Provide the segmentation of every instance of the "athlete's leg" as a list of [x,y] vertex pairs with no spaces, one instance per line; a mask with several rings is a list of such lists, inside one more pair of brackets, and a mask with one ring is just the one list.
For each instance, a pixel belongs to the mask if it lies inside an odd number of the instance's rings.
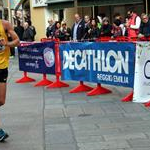
[[0,106],[1,106],[5,104],[6,94],[6,83],[4,83],[0,82]]
[[[4,105],[5,104],[6,96],[6,85],[8,73],[7,67],[6,69],[0,69],[0,106]],[[2,129],[0,127],[0,142],[4,141],[7,137],[8,139],[8,134]]]

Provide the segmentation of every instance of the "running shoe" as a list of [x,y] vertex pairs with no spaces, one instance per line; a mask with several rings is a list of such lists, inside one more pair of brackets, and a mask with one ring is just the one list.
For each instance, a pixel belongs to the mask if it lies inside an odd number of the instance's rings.
[[0,129],[0,142],[6,141],[4,140],[6,139],[10,136],[2,129]]

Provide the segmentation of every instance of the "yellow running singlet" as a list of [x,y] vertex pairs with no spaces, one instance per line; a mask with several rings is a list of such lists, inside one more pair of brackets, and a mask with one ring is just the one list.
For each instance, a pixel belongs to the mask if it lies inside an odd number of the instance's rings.
[[[4,69],[8,67],[9,63],[10,49],[9,47],[5,47],[4,51],[1,51],[0,54],[0,69]],[[2,21],[1,19],[0,22],[0,38],[4,38],[7,42],[8,40],[8,39],[3,26]]]

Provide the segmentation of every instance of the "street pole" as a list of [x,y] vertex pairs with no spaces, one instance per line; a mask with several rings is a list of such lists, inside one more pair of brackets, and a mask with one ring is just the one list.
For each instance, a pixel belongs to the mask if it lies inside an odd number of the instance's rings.
[[8,5],[7,4],[8,8],[8,12],[9,18],[8,16],[9,20],[8,18],[9,22],[12,22],[11,17],[11,9],[10,0],[7,1]]
[[76,13],[78,13],[78,0],[75,0],[74,2],[74,6],[76,10]]
[[148,0],[146,0],[145,3],[146,10],[146,14],[148,14]]
[[93,14],[93,18],[95,18],[95,6],[93,4],[92,9],[93,12],[91,13]]

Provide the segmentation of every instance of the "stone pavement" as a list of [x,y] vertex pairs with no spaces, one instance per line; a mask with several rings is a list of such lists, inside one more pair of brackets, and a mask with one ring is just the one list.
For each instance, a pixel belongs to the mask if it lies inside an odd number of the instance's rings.
[[[10,133],[10,138],[4,143],[0,143],[0,150],[150,150],[150,109],[145,108],[144,105],[132,103],[124,103],[120,102],[120,99],[130,92],[130,89],[119,87],[109,87],[113,92],[113,94],[91,97],[87,97],[85,93],[75,94],[69,94],[68,91],[76,85],[76,82],[68,82],[71,86],[68,88],[56,89],[34,88],[33,83],[25,84],[15,84],[14,81],[22,76],[18,69],[17,60],[11,60],[8,88],[7,103],[0,111],[1,117],[4,127]],[[30,75],[38,80],[42,77],[41,76],[33,74]],[[53,75],[49,79],[54,80]]]

